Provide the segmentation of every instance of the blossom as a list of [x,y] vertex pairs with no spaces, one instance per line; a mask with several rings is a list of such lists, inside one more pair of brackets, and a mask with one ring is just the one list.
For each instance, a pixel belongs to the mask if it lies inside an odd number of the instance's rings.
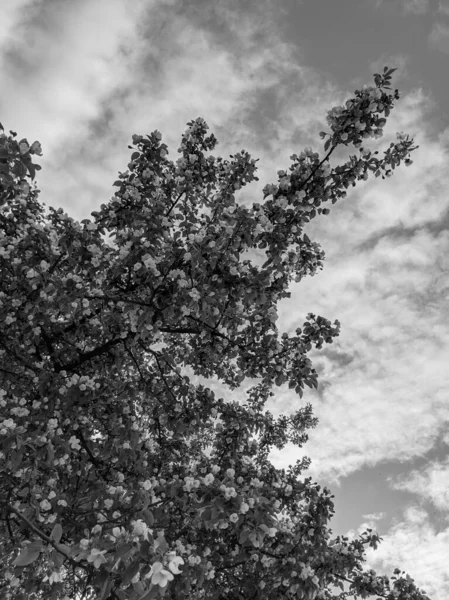
[[80,441],[76,437],[72,435],[70,439],[68,441],[72,449],[80,450],[81,448]]
[[240,504],[240,512],[243,514],[247,513],[249,509],[249,505],[245,502],[242,502],[241,506]]
[[179,566],[180,564],[184,564],[184,561],[181,557],[177,556],[173,557],[175,558],[170,559],[169,564],[168,566],[171,572],[175,574],[180,574],[182,571],[179,570]]
[[173,574],[165,569],[164,568],[162,562],[157,561],[153,563],[150,572],[144,577],[151,578],[152,584],[157,585],[161,587],[166,587],[168,581],[172,581],[174,578]]
[[116,538],[118,538],[122,536],[126,533],[123,527],[114,527],[112,530],[112,535]]
[[148,535],[149,531],[151,532],[146,524],[143,520],[139,519],[137,520],[132,522],[133,528],[133,532],[132,530],[133,535],[142,536],[146,539],[148,539]]
[[52,583],[61,581],[61,577],[59,571],[53,571],[50,576],[46,575],[43,579],[43,581],[48,581],[49,583],[50,584],[54,584]]
[[87,558],[88,562],[90,562],[94,564],[95,568],[99,568],[102,563],[106,562],[106,557],[105,559],[104,555],[106,552],[106,550],[101,550],[94,548],[92,548],[88,557]]
[[204,478],[203,476],[203,482],[206,486],[207,485],[211,484],[214,480],[215,479],[213,474],[212,473],[208,473]]

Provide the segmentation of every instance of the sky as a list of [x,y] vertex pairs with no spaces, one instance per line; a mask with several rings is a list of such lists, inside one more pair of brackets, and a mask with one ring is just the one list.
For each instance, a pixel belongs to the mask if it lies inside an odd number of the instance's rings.
[[[279,330],[293,332],[310,312],[341,322],[341,333],[334,343],[310,354],[319,375],[318,390],[308,390],[302,399],[281,387],[268,407],[274,415],[287,414],[310,401],[320,422],[303,448],[287,447],[270,455],[275,466],[285,468],[306,454],[313,461],[305,475],[333,490],[336,514],[330,524],[334,535],[356,536],[370,526],[384,539],[377,550],[368,552],[368,566],[391,575],[395,566],[407,571],[432,600],[449,598],[449,427],[449,154],[449,0],[200,0],[1,0],[0,7],[0,123],[31,143],[39,139],[43,149],[37,181],[41,201],[64,210],[81,221],[111,198],[118,173],[126,171],[130,156],[131,135],[160,131],[173,161],[187,122],[202,116],[220,142],[213,153],[224,158],[243,149],[258,159],[258,179],[236,195],[240,201],[260,201],[263,186],[277,181],[277,171],[290,166],[290,156],[309,146],[324,155],[319,132],[326,129],[326,111],[342,103],[386,65],[396,69],[392,85],[402,91],[381,139],[369,141],[365,147],[382,152],[401,130],[413,137],[420,148],[412,153],[413,165],[396,170],[390,179],[373,178],[350,189],[347,198],[331,206],[330,215],[316,217],[304,230],[327,253],[323,271],[292,286],[291,298],[280,303]],[[349,153],[335,152],[334,166],[346,160]]]

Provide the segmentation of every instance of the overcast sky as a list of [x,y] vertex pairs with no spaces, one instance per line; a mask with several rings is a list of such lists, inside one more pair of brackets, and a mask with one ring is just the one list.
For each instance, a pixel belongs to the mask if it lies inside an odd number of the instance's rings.
[[245,188],[237,197],[259,201],[264,184],[277,182],[276,170],[289,168],[289,156],[308,146],[323,153],[319,132],[326,128],[326,112],[347,99],[385,65],[398,68],[392,83],[402,91],[382,138],[366,145],[382,151],[401,131],[411,134],[420,148],[412,154],[413,165],[399,168],[390,179],[375,178],[350,190],[347,198],[332,206],[330,215],[317,217],[305,230],[326,252],[325,270],[293,287],[291,299],[281,303],[279,329],[291,332],[303,323],[308,311],[342,323],[340,338],[312,355],[321,378],[317,392],[308,389],[303,400],[281,387],[270,408],[277,416],[310,401],[320,422],[303,449],[289,448],[271,455],[276,466],[286,467],[305,454],[313,460],[306,475],[329,487],[335,495],[336,514],[331,524],[334,534],[356,535],[371,525],[384,539],[378,550],[369,554],[369,566],[391,574],[396,565],[408,572],[433,600],[449,598],[449,233],[449,113],[449,0],[424,0],[127,0],[0,0],[0,122],[31,142],[39,139],[43,149],[37,181],[43,203],[64,209],[72,216],[83,220],[113,195],[118,172],[127,170],[132,134],[146,134],[159,129],[174,161],[187,121],[203,116],[220,142],[213,154],[226,158],[235,151],[246,150],[258,161],[260,181]]

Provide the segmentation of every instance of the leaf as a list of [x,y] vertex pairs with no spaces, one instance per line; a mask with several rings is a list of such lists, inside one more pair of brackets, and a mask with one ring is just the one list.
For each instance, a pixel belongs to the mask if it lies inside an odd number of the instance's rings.
[[327,151],[329,147],[331,142],[331,138],[330,138],[325,142],[324,147],[325,151]]
[[[151,583],[151,586],[148,591],[146,591],[143,595],[138,598],[138,600],[149,600],[153,598],[156,598],[159,592],[158,588],[160,587],[157,585],[152,585]],[[190,583],[189,585],[189,591],[190,589]]]
[[137,582],[132,584],[134,589],[136,593],[141,594],[145,593],[146,591],[144,586],[142,582],[140,581]]
[[106,599],[109,595],[113,582],[109,577],[104,581],[104,582],[99,598],[99,600],[106,600]]
[[16,161],[12,169],[11,170],[16,176],[21,177],[22,177],[26,175],[26,169],[24,165],[20,162]]
[[115,561],[120,558],[124,556],[133,548],[133,544],[132,543],[128,543],[121,546],[117,549],[114,555],[114,559]]
[[31,550],[27,548],[20,553],[20,554],[15,560],[13,564],[16,566],[26,566],[33,563],[39,556],[41,550]]
[[140,562],[139,560],[135,560],[126,568],[122,576],[122,582],[124,586],[125,586],[130,583],[130,582],[139,571],[140,567]]
[[146,560],[151,553],[152,544],[154,540],[152,535],[149,533],[148,535],[149,541],[145,540],[140,544],[140,549],[139,554],[142,558]]
[[203,512],[201,516],[202,520],[207,522],[207,521],[211,520],[212,511],[211,508],[206,508]]
[[22,460],[24,452],[24,448],[21,448],[21,450],[14,452],[12,458],[10,465],[11,463],[11,470],[15,472],[18,468]]
[[278,387],[284,384],[286,380],[286,378],[284,374],[279,374],[275,379],[275,383]]
[[53,540],[58,544],[60,540],[62,535],[62,528],[61,526],[58,522],[53,528],[50,537]]
[[30,174],[32,180],[34,180],[36,173],[34,165],[30,162],[28,165],[28,170]]
[[62,565],[66,559],[66,557],[55,549],[53,549],[51,553],[51,557],[56,568],[57,567],[58,568],[62,566]]
[[241,532],[239,538],[239,544],[243,544],[248,538],[250,534],[250,530],[246,529],[248,528],[243,528]]
[[43,546],[43,542],[42,541],[38,539],[33,541],[27,545],[27,549],[34,551],[42,551]]
[[71,556],[72,552],[72,548],[64,544],[58,544],[57,542],[56,546],[57,550],[59,550],[62,555],[67,556]]

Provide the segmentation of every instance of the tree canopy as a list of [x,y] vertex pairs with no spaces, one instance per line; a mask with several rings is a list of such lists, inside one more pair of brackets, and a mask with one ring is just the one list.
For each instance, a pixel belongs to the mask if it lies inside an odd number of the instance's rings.
[[[263,189],[263,201],[249,207],[236,200],[236,192],[256,179],[256,162],[244,149],[225,160],[210,155],[218,142],[202,118],[189,122],[179,147],[180,159],[171,162],[158,130],[147,136],[134,135],[129,169],[118,177],[115,195],[88,219],[77,222],[61,209],[47,208],[38,200],[39,190],[28,182],[40,168],[31,156],[43,154],[40,144],[0,133],[0,599],[147,599],[163,597],[181,599],[324,599],[349,597],[337,589],[348,583],[349,595],[397,600],[426,600],[426,596],[398,568],[390,578],[362,568],[367,545],[375,548],[381,538],[369,529],[356,540],[332,536],[327,524],[334,513],[331,491],[300,475],[311,464],[307,457],[286,469],[275,469],[268,457],[271,450],[291,442],[300,447],[307,441],[307,430],[318,425],[310,404],[277,419],[263,407],[279,386],[285,385],[302,398],[304,386],[317,387],[317,374],[307,354],[333,341],[341,326],[311,312],[294,334],[278,331],[277,303],[290,295],[289,286],[322,268],[324,252],[303,231],[314,217],[331,212],[322,205],[346,197],[348,187],[372,174],[386,178],[416,149],[408,135],[400,133],[381,158],[361,146],[365,139],[379,138],[399,92],[389,93],[392,69],[385,68],[372,85],[356,91],[352,99],[328,112],[323,157],[309,149],[291,156],[292,165]],[[328,160],[336,147],[351,145],[359,151],[344,164],[332,169]],[[228,399],[218,398],[206,384],[212,377],[228,390]],[[231,391],[248,384],[246,403],[236,402]],[[244,257],[248,251],[263,253],[263,265]]]

